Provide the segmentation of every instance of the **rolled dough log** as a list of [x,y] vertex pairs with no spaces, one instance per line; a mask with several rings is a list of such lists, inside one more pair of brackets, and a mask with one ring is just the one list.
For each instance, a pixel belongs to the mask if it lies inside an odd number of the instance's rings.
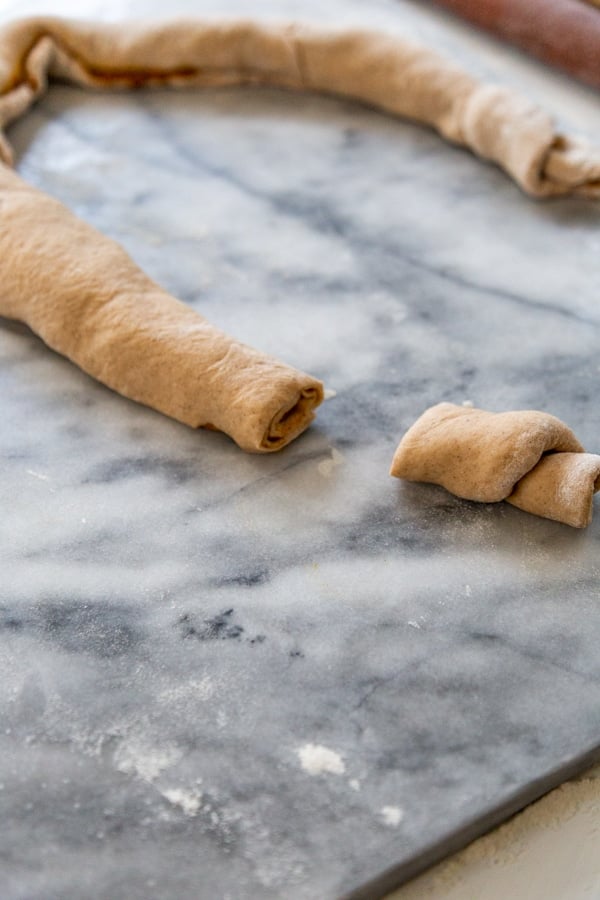
[[426,411],[404,435],[394,455],[390,474],[403,479],[439,484],[459,497],[482,502],[494,502],[505,500],[521,509],[577,527],[585,527],[591,521],[593,493],[600,489],[600,456],[586,453],[570,429],[556,417],[546,413],[530,410],[495,413],[441,402]]
[[85,371],[123,395],[147,405],[193,427],[205,426],[227,432],[245,451],[266,452],[280,449],[307,427],[324,395],[321,382],[241,343],[215,328],[194,310],[166,293],[140,270],[120,246],[81,221],[57,201],[30,186],[4,166],[0,165],[0,315],[25,321],[49,346],[78,364]]
[[9,165],[13,156],[1,128],[22,114],[46,89],[49,76],[96,88],[132,88],[170,85],[174,87],[257,84],[348,96],[395,115],[408,117],[434,127],[445,137],[500,165],[529,193],[539,197],[575,193],[600,196],[600,152],[557,132],[549,115],[517,93],[497,85],[483,84],[452,62],[429,49],[397,37],[366,31],[329,31],[298,24],[269,24],[250,21],[183,20],[158,23],[100,24],[41,17],[15,21],[0,31],[0,157]]

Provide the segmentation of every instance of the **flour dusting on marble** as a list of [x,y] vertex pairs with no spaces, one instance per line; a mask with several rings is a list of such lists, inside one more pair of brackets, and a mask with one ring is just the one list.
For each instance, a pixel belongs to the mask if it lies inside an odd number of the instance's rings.
[[215,691],[215,685],[208,675],[200,679],[192,679],[179,685],[161,691],[158,696],[159,702],[169,705],[175,703],[179,704],[197,700],[205,701],[210,699],[213,695]]
[[325,477],[330,477],[337,465],[341,465],[345,460],[344,456],[339,451],[332,447],[331,450],[331,456],[327,459],[320,461],[317,467],[320,474]]
[[202,800],[202,792],[196,789],[188,790],[180,788],[169,788],[161,791],[162,796],[169,801],[172,805],[180,807],[185,814],[190,817],[196,816],[200,808]]
[[397,827],[403,819],[404,815],[403,811],[400,807],[385,805],[380,811],[384,824],[390,827]]
[[345,764],[341,756],[334,751],[322,745],[307,743],[296,750],[303,770],[311,776],[317,776],[323,774],[330,774],[341,775],[345,773]]
[[39,479],[43,481],[47,481],[50,480],[49,476],[30,469],[26,469],[27,473],[28,474]]
[[161,748],[152,747],[136,741],[124,741],[117,749],[114,756],[116,768],[124,774],[134,775],[147,782],[153,782],[166,769],[171,767],[180,761],[183,755],[180,749],[172,745]]

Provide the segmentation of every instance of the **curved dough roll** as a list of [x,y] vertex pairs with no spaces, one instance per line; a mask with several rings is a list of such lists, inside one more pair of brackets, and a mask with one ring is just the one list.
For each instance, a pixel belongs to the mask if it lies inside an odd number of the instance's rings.
[[22,114],[46,88],[49,76],[101,89],[170,85],[174,87],[259,84],[348,96],[396,115],[411,118],[437,129],[440,134],[504,168],[525,191],[538,197],[578,193],[594,196],[600,195],[600,153],[581,141],[559,134],[547,113],[516,92],[502,86],[481,83],[462,68],[428,48],[398,37],[363,30],[335,31],[293,23],[264,23],[248,20],[203,21],[196,19],[157,23],[89,23],[50,17],[40,17],[14,21],[0,30],[0,158],[10,164],[13,155],[1,128]]
[[585,453],[572,431],[556,417],[546,413],[530,410],[495,413],[441,402],[426,411],[402,438],[394,456],[390,474],[403,479],[439,484],[459,497],[482,502],[506,500],[521,509],[577,527],[583,527],[591,522],[593,493],[600,489],[600,456]]

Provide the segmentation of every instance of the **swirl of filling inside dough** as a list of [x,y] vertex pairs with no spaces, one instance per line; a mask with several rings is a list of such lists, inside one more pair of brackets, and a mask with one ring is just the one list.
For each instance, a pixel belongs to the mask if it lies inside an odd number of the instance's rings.
[[439,484],[457,496],[481,502],[494,502],[505,500],[520,509],[576,527],[585,527],[591,522],[593,494],[600,489],[600,456],[586,453],[570,429],[557,418],[544,412],[525,410],[496,413],[441,402],[427,410],[404,435],[394,455],[390,474],[401,479]]

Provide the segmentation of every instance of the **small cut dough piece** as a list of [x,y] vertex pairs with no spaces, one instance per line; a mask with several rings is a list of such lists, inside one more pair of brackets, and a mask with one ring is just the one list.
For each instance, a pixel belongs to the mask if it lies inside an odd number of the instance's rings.
[[496,413],[444,403],[440,403],[426,411],[404,436],[394,456],[391,475],[409,480],[437,483],[461,498],[483,502],[501,501],[511,494],[517,482],[533,469],[544,453],[552,451],[582,452],[583,448],[569,428],[552,415],[531,410]]
[[585,453],[572,431],[557,418],[547,413],[531,410],[496,413],[441,402],[426,411],[402,438],[393,459],[391,473],[395,477],[438,484],[462,498],[483,502],[506,500],[521,509],[577,527],[584,527],[591,521],[593,493],[600,488],[600,456]]

